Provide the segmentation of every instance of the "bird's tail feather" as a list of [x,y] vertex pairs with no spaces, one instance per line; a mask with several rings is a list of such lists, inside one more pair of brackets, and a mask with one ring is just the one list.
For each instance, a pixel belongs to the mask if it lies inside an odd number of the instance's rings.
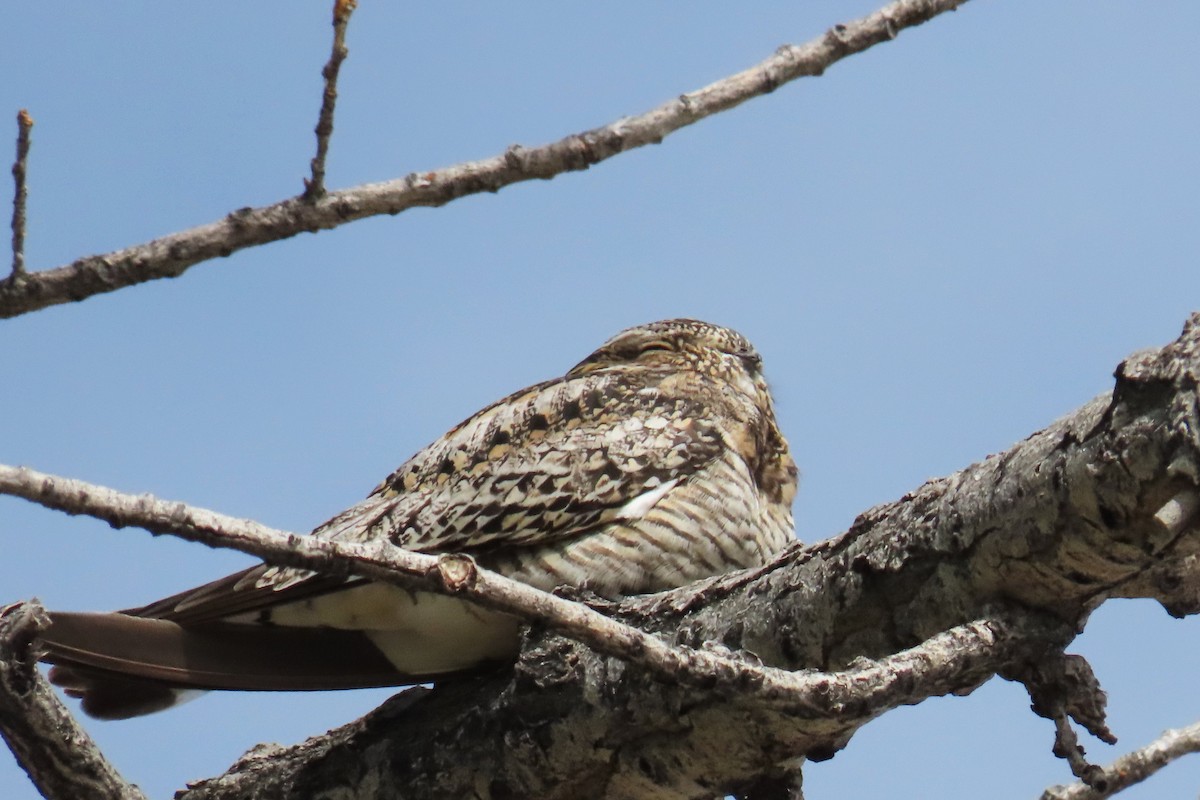
[[223,623],[184,627],[174,622],[113,613],[51,612],[51,625],[42,638],[46,651],[42,659],[55,665],[49,679],[72,696],[82,698],[85,713],[104,719],[128,718],[168,708],[184,699],[183,689],[270,690],[318,690],[395,685],[418,682],[423,677],[401,674],[361,632],[318,627],[300,628]]

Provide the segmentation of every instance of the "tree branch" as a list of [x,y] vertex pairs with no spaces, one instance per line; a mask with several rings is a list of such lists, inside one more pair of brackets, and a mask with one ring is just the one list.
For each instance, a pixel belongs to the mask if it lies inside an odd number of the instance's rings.
[[[477,795],[547,797],[689,797],[741,792],[743,784],[760,786],[762,774],[779,774],[782,764],[795,764],[798,753],[817,760],[830,757],[830,739],[844,740],[869,719],[899,705],[919,702],[932,695],[970,690],[1010,663],[1039,657],[1048,639],[1061,641],[1065,628],[1044,618],[1018,613],[961,626],[909,651],[875,662],[862,661],[838,674],[813,674],[812,705],[780,707],[759,704],[742,693],[665,684],[634,668],[616,664],[554,637],[532,635],[514,675],[502,674],[461,684],[443,684],[412,699],[406,692],[360,720],[294,747],[273,749],[266,759],[251,755],[217,778],[192,784],[177,800],[227,800],[248,796],[271,798],[317,795],[330,786],[334,774],[354,770],[353,785],[339,784],[348,798],[457,797],[481,775],[487,777]],[[755,760],[756,772],[740,781],[720,776],[730,754]],[[676,761],[680,737],[705,752]],[[479,752],[454,743],[460,738],[493,744]],[[748,749],[741,728],[752,727],[761,739]],[[570,753],[571,770],[563,769],[558,762]],[[522,776],[513,784],[514,769]],[[415,754],[415,763],[401,760]]]
[[24,260],[24,245],[26,230],[26,209],[27,191],[26,178],[27,162],[31,141],[30,135],[34,122],[27,110],[23,109],[17,114],[18,131],[17,152],[12,171],[15,186],[12,218],[11,222],[12,236],[12,270],[7,282],[0,282],[0,286],[16,283],[26,275]]
[[1080,657],[1060,653],[1031,665],[1024,665],[1013,673],[1005,675],[1021,682],[1028,688],[1034,713],[1055,722],[1055,734],[1052,752],[1067,761],[1073,774],[1087,785],[1100,786],[1103,776],[1101,768],[1088,762],[1085,753],[1071,724],[1072,719],[1097,738],[1109,744],[1114,744],[1117,740],[1106,724],[1107,695],[1101,688],[1088,662]]
[[337,81],[341,64],[349,53],[345,45],[345,33],[351,16],[357,5],[356,0],[336,0],[333,16],[334,37],[330,58],[321,72],[325,82],[322,98],[322,105],[315,131],[317,138],[317,152],[311,162],[311,179],[305,181],[304,198],[311,202],[324,196],[326,192],[324,181],[325,175],[325,162],[333,129],[333,121],[337,95]]
[[37,636],[48,623],[44,610],[35,603],[20,603],[0,608],[0,733],[41,794],[48,800],[76,800],[81,797],[102,800],[146,800],[139,790],[125,782],[59,700],[36,668]]
[[626,118],[537,148],[510,147],[503,155],[411,175],[406,178],[330,192],[318,199],[292,198],[264,207],[239,209],[214,222],[107,254],[86,257],[66,265],[30,274],[25,281],[0,283],[0,319],[158,279],[176,277],[194,265],[248,248],[382,214],[397,214],[417,206],[439,206],[466,195],[495,191],[516,183],[584,169],[626,151],[658,142],[673,132],[804,76],[818,76],[839,60],[896,37],[900,30],[924,23],[940,13],[955,9],[967,0],[898,0],[856,21],[837,27],[801,46],[786,45],[758,65],[680,97],[640,115]]
[[336,574],[352,573],[410,588],[415,584],[439,593],[460,595],[487,607],[545,625],[602,653],[641,666],[661,680],[736,692],[788,712],[835,719],[859,704],[891,707],[925,698],[911,694],[914,674],[940,684],[963,667],[957,661],[1012,647],[1014,623],[1003,619],[978,621],[936,636],[910,652],[878,663],[863,661],[847,674],[801,673],[766,667],[729,655],[666,644],[658,638],[588,608],[481,568],[468,556],[423,554],[387,545],[364,545],[304,537],[183,504],[121,493],[105,487],[0,464],[0,493],[22,497],[53,509],[96,517],[118,528],[133,526],[218,547],[229,547],[280,564]]
[[1041,800],[1102,800],[1145,780],[1170,763],[1188,754],[1200,752],[1200,722],[1181,729],[1168,730],[1159,738],[1142,748],[1123,756],[1101,771],[1091,786],[1081,782],[1067,786],[1052,787],[1042,794]]

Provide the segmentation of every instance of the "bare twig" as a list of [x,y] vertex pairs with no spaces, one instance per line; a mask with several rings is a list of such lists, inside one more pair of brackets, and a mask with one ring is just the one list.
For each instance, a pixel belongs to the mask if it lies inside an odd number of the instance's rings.
[[0,609],[0,733],[41,794],[49,800],[74,800],[78,798],[95,798],[99,800],[146,800],[141,792],[123,780],[59,700],[36,668],[36,642],[39,631],[48,623],[45,612],[36,602],[14,604]]
[[26,230],[26,209],[27,191],[26,178],[27,160],[31,142],[30,135],[34,122],[27,110],[23,109],[17,113],[18,134],[16,159],[12,168],[15,186],[12,220],[12,268],[9,283],[14,283],[25,276],[24,245]]
[[920,24],[968,0],[896,0],[885,7],[800,46],[786,45],[760,64],[643,113],[536,148],[511,147],[501,155],[384,182],[331,192],[312,202],[304,198],[292,198],[268,206],[236,210],[221,220],[108,254],[82,258],[70,264],[38,272],[18,284],[0,285],[0,319],[158,279],[178,276],[195,264],[251,247],[377,215],[400,213],[416,206],[439,206],[467,195],[490,192],[527,180],[549,179],[564,172],[582,170],[625,151],[656,143],[675,131],[761,95],[797,78],[820,75],[830,66],[844,58],[896,37],[900,30]]
[[1184,728],[1166,731],[1161,737],[1144,747],[1119,758],[1110,765],[1100,770],[1096,789],[1082,782],[1066,786],[1058,786],[1045,790],[1040,800],[1102,800],[1145,780],[1170,763],[1188,754],[1200,752],[1200,722]]
[[1055,741],[1051,752],[1067,761],[1073,775],[1081,780],[1086,786],[1103,787],[1103,777],[1101,768],[1087,761],[1085,751],[1078,741],[1078,737],[1065,711],[1057,707],[1050,715],[1055,725]]
[[1071,724],[1072,719],[1094,736],[1109,744],[1118,741],[1106,724],[1107,697],[1088,662],[1081,656],[1059,652],[1049,654],[1032,664],[1023,665],[1011,676],[1025,684],[1032,701],[1032,709],[1036,714],[1052,720],[1055,725],[1055,738],[1052,753],[1068,762],[1073,775],[1088,785],[1102,787],[1103,773],[1101,768],[1087,761],[1085,753]]
[[1024,618],[1006,617],[970,622],[933,637],[917,647],[877,661],[861,660],[844,673],[794,672],[757,665],[734,656],[676,646],[586,607],[480,568],[469,557],[452,554],[437,556],[413,552],[386,544],[353,544],[297,535],[179,503],[120,493],[109,488],[0,464],[0,493],[22,497],[50,508],[103,519],[115,527],[136,526],[153,532],[250,553],[274,563],[339,574],[347,572],[408,587],[415,583],[437,592],[466,596],[481,605],[545,625],[600,652],[643,666],[663,679],[695,685],[729,688],[802,717],[854,718],[927,697],[937,688],[961,688],[964,680],[984,680],[1014,658],[1029,639],[1042,639],[1054,632]]
[[332,134],[334,113],[337,97],[337,81],[341,64],[349,53],[345,45],[345,32],[351,16],[357,5],[356,0],[335,0],[333,18],[334,38],[330,58],[322,71],[324,85],[322,105],[315,131],[317,138],[317,152],[311,163],[311,178],[305,181],[304,200],[313,201],[325,196],[325,164],[330,138]]

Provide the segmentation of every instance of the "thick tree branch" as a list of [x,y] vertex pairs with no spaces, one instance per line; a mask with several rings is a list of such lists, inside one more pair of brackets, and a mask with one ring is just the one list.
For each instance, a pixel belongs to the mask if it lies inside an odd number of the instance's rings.
[[[682,687],[650,678],[642,671],[605,660],[553,637],[533,636],[514,675],[503,674],[458,685],[443,685],[414,699],[405,694],[358,721],[293,748],[274,748],[267,759],[245,758],[223,776],[192,785],[180,800],[219,800],[247,796],[281,798],[318,794],[333,783],[309,781],[309,770],[356,775],[346,797],[460,797],[475,787],[478,796],[582,797],[707,797],[740,790],[739,781],[711,782],[733,747],[739,758],[754,757],[758,769],[747,783],[761,788],[763,775],[778,774],[801,753],[817,759],[829,756],[828,740],[846,739],[867,720],[901,704],[914,703],[932,695],[970,690],[1007,664],[1039,657],[1047,641],[1060,641],[1065,629],[1047,620],[1018,612],[958,627],[914,649],[876,662],[861,660],[843,673],[811,675],[823,686],[814,686],[811,706],[781,708],[746,701],[744,693]],[[673,760],[674,739],[692,737],[699,725],[708,760],[681,764]],[[745,752],[741,725],[770,726],[762,753]],[[481,764],[475,754],[454,744],[458,737],[493,742]],[[432,751],[472,762],[462,771],[423,760]],[[549,731],[540,726],[564,713],[572,718],[570,735],[559,739],[557,721]],[[407,735],[412,724],[437,737],[428,750]],[[476,707],[480,696],[493,700],[498,692],[514,702],[512,708]],[[611,692],[618,698],[632,691],[639,700],[614,710],[603,696]],[[569,753],[577,773],[560,770],[556,761]],[[421,758],[416,764],[399,761],[413,745]],[[690,770],[682,785],[667,780],[682,767]],[[531,728],[519,721],[526,710],[537,713]],[[666,736],[641,727],[650,718]],[[513,767],[523,775],[518,786],[511,783]],[[726,727],[709,728],[724,716]],[[876,677],[887,673],[886,690]],[[487,775],[481,789],[474,780]]]
[[146,800],[141,792],[124,781],[62,704],[36,668],[37,636],[48,622],[40,605],[30,603],[0,607],[0,733],[41,794],[48,800],[76,800],[81,797],[102,800]]
[[1162,736],[1144,747],[1119,758],[1097,775],[1091,786],[1081,782],[1067,786],[1052,787],[1042,794],[1041,800],[1102,800],[1145,780],[1170,763],[1188,754],[1200,752],[1200,722],[1184,728],[1166,731]]
[[925,22],[943,12],[955,9],[967,0],[898,0],[857,21],[836,26],[824,35],[801,46],[786,45],[758,65],[640,114],[536,148],[511,147],[501,155],[427,172],[414,173],[402,179],[331,192],[318,199],[292,198],[268,206],[236,210],[221,220],[107,254],[86,257],[64,266],[29,274],[24,281],[0,284],[0,318],[12,317],[57,304],[70,302],[156,279],[177,277],[194,265],[248,248],[382,214],[397,214],[417,206],[439,206],[463,196],[497,190],[527,180],[551,178],[564,172],[582,170],[623,152],[660,141],[672,132],[773,90],[799,77],[819,75],[839,60],[896,37],[899,31]]

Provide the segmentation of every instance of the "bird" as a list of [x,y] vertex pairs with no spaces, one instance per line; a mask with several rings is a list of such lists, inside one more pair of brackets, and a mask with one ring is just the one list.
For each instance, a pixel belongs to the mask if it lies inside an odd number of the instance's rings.
[[[791,507],[797,490],[797,468],[777,421],[761,358],[748,339],[730,329],[694,319],[671,319],[623,329],[562,376],[520,390],[482,409],[412,456],[362,500],[313,530],[310,536],[340,542],[386,542],[421,553],[466,553],[484,568],[547,591],[566,586],[613,598],[663,591],[724,572],[763,565],[795,538]],[[141,607],[112,613],[52,612],[42,642],[51,681],[82,702],[83,712],[101,719],[124,719],[167,709],[201,690],[319,690],[417,684],[468,674],[516,659],[521,625],[516,618],[452,597],[377,582],[264,563]]]

